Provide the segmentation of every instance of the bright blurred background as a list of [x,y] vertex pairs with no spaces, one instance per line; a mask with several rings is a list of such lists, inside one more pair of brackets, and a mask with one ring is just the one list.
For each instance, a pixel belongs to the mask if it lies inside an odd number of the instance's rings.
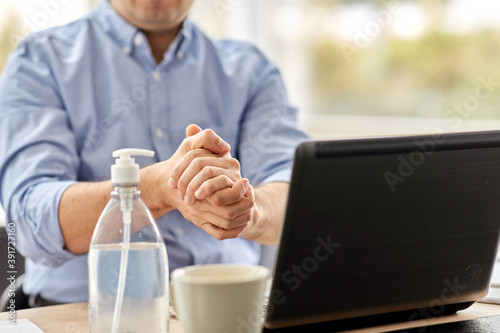
[[[431,132],[435,130],[456,131],[499,128],[500,82],[500,68],[497,64],[500,57],[500,2],[493,0],[394,0],[195,0],[191,17],[209,35],[216,38],[230,38],[248,41],[258,46],[281,70],[286,82],[291,101],[299,108],[301,125],[315,138],[356,137]],[[0,70],[22,36],[34,31],[70,22],[90,11],[98,1],[86,0],[0,0]]]

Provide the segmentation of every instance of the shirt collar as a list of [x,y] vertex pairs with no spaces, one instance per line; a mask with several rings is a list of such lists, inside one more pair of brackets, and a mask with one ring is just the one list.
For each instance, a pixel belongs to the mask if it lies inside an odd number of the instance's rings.
[[[121,48],[126,53],[130,53],[134,48],[134,39],[138,34],[142,34],[137,27],[134,26],[121,17],[114,9],[109,2],[109,0],[101,0],[101,1],[93,14],[101,26]],[[179,33],[174,40],[165,54],[166,55],[172,53],[183,56],[192,38],[193,23],[186,19],[183,23]]]

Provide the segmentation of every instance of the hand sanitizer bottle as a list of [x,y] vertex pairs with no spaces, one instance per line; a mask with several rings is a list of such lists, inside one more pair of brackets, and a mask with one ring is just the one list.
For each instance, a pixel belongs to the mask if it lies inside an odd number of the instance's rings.
[[150,333],[154,332],[167,333],[169,328],[169,303],[168,262],[165,244],[152,215],[143,201],[137,188],[139,181],[139,167],[131,155],[153,156],[155,152],[138,149],[121,149],[113,152],[113,157],[117,158],[116,164],[111,167],[112,181],[114,189],[111,193],[111,198],[99,219],[91,241],[88,259],[89,271],[89,318],[90,332],[95,333]]

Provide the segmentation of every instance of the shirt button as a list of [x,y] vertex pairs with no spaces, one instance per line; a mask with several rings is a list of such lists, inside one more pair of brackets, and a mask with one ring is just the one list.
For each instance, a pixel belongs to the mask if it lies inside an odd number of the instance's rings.
[[159,82],[161,79],[161,75],[158,71],[154,71],[153,73],[153,77],[155,81]]
[[136,46],[140,46],[143,42],[143,39],[142,35],[138,34],[137,34],[134,39],[134,43]]
[[131,50],[130,47],[126,46],[124,47],[123,47],[122,51],[124,52],[122,53],[129,54],[130,54]]
[[164,133],[162,129],[161,129],[157,129],[156,132],[156,136],[161,139],[162,137],[163,139]]
[[180,59],[182,59],[184,56],[184,52],[183,51],[179,51],[177,54],[177,58]]

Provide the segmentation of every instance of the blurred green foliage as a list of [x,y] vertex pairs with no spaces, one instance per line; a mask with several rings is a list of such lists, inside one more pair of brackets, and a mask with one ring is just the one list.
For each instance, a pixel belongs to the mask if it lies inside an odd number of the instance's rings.
[[0,28],[0,74],[4,66],[10,53],[14,50],[17,45],[18,39],[21,34],[20,17],[13,11],[9,11],[8,15],[6,15],[6,20],[3,28]]
[[[421,0],[412,3],[422,9],[430,28],[420,36],[410,39],[402,39],[390,34],[386,29],[382,28],[380,34],[371,39],[369,44],[362,48],[334,38],[318,38],[311,41],[310,55],[312,66],[311,88],[313,111],[317,113],[429,117],[440,117],[458,104],[463,104],[469,97],[473,97],[483,78],[499,82],[499,87],[486,99],[481,101],[473,111],[466,113],[466,117],[473,119],[487,119],[498,118],[500,101],[500,68],[497,64],[500,54],[500,30],[488,29],[459,32],[444,30],[442,23],[450,0]],[[314,4],[325,10],[333,11],[341,6],[360,4],[370,5],[374,14],[388,6],[388,0],[349,2],[343,1],[313,0]]]
[[[412,39],[403,39],[389,33],[385,28],[363,48],[358,48],[353,44],[322,34],[308,36],[306,42],[300,41],[309,53],[311,77],[310,96],[312,112],[327,114],[340,114],[425,117],[442,117],[446,111],[473,95],[481,80],[491,78],[500,84],[500,66],[496,65],[500,57],[500,30],[487,29],[464,33],[442,30],[441,24],[448,0],[422,0],[416,2],[426,14],[430,27],[424,34]],[[14,49],[21,29],[21,18],[13,12],[0,30],[0,72],[4,65],[9,53]],[[374,12],[386,8],[390,0],[355,1],[335,0],[308,0],[308,6],[325,11],[334,11],[341,6],[370,4]],[[485,100],[481,100],[480,105],[466,116],[470,118],[498,118],[500,101],[500,86]],[[89,0],[89,6],[94,6],[101,0]]]
[[[12,6],[7,5],[4,13],[0,13],[3,14],[3,21],[0,21],[0,74],[6,62],[9,55],[17,46],[18,42],[28,33],[32,31],[28,28],[23,30],[23,19],[20,13]],[[88,0],[89,7],[95,7],[101,0]]]
[[[441,117],[444,110],[474,94],[481,77],[486,79],[491,76],[495,82],[500,82],[500,68],[497,64],[500,57],[500,32],[495,30],[486,30],[465,34],[457,34],[440,30],[431,30],[418,38],[409,40],[392,37],[383,38],[374,45],[362,48],[329,39],[315,41],[311,50],[313,69],[313,92],[314,110],[319,113],[362,114],[397,116],[422,116]],[[500,87],[476,109],[471,118],[498,118],[497,105],[500,99]],[[345,49],[350,50],[349,57],[346,57]]]

